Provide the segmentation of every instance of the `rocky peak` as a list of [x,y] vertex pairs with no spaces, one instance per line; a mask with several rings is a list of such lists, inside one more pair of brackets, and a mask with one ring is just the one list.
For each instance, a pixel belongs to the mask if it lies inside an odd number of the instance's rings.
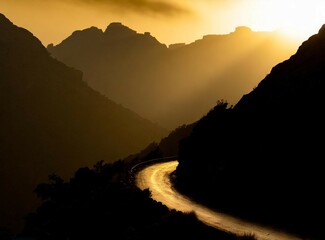
[[110,24],[109,24],[104,33],[107,36],[117,38],[123,38],[133,36],[137,34],[137,32],[131,29],[119,22],[114,22]]
[[307,40],[302,43],[297,52],[292,58],[301,62],[301,63],[310,62],[312,58],[313,63],[314,62],[325,61],[325,57],[324,53],[325,49],[325,23],[320,29],[318,33],[312,36]]
[[15,48],[16,57],[15,61],[24,62],[30,63],[32,59],[43,57],[47,57],[47,52],[42,44],[39,39],[38,39],[31,33],[25,29],[17,26],[13,24],[10,20],[5,17],[4,15],[0,14],[0,61],[9,62],[15,58],[10,53],[10,49]]
[[103,33],[103,31],[102,30],[97,28],[97,27],[92,26],[92,27],[82,30],[78,30],[72,33],[72,36],[85,35],[99,35]]
[[318,33],[318,34],[323,36],[324,38],[325,34],[325,24],[323,24]]
[[7,19],[4,15],[0,13],[0,24],[12,24],[9,19]]
[[236,26],[235,32],[240,33],[251,33],[252,32],[251,28],[250,28],[246,26],[238,26],[237,28]]
[[97,39],[100,39],[103,34],[103,32],[102,30],[95,27],[89,27],[91,28],[86,28],[88,29],[74,31],[71,36],[64,40],[62,42],[63,45],[67,44],[78,45],[79,42],[80,44],[80,41],[86,44],[87,44],[90,42],[92,42]]

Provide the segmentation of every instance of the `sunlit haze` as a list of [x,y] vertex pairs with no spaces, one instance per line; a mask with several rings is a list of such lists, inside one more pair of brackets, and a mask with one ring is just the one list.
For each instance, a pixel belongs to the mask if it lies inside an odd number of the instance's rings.
[[95,26],[104,30],[110,22],[120,22],[141,33],[148,31],[162,43],[169,44],[180,42],[188,43],[200,38],[204,35],[210,34],[227,33],[233,31],[236,27],[245,25],[256,31],[270,31],[279,30],[300,41],[306,40],[311,35],[317,33],[319,29],[325,22],[325,1],[321,0],[193,0],[189,1],[179,0],[111,0],[105,1],[69,0],[50,0],[46,1],[38,0],[0,0],[0,12],[4,14],[16,24],[28,29],[46,45],[50,43],[57,44],[70,35],[73,31]]
[[0,0],[0,239],[84,239],[155,240],[176,239],[280,240],[325,239],[322,221],[324,206],[322,192],[325,180],[324,169],[319,157],[323,152],[323,142],[317,140],[325,134],[325,97],[325,0]]

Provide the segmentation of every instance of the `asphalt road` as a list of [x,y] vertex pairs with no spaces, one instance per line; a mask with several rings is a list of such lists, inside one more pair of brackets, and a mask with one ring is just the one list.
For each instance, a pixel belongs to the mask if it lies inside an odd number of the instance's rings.
[[241,235],[253,233],[258,240],[298,240],[299,238],[285,233],[275,229],[273,229],[252,223],[244,221],[226,214],[216,212],[200,204],[193,201],[187,197],[177,192],[172,186],[169,176],[176,168],[178,164],[178,161],[170,161],[172,162],[158,163],[149,166],[138,172],[136,176],[136,184],[141,190],[149,188],[152,194],[152,198],[157,201],[162,203],[171,209],[175,209],[184,212],[189,212],[194,211],[199,219],[206,224],[213,227]]

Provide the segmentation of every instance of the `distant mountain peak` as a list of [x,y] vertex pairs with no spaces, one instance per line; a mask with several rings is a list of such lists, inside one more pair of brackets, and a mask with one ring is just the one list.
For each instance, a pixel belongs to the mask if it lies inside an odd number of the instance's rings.
[[132,36],[137,34],[137,32],[124,25],[120,22],[113,22],[109,24],[104,33],[105,34],[110,36],[119,37],[127,37]]
[[[77,44],[74,42],[81,40],[84,44],[88,45],[90,41],[91,42],[95,41],[95,39],[100,39],[103,34],[103,31],[100,29],[96,27],[92,26],[92,27],[81,30],[77,30],[73,32],[70,36],[62,41],[61,44]],[[50,44],[47,46],[48,50],[51,49],[53,50],[53,44]]]
[[[19,61],[25,61],[30,62],[29,58],[34,58],[32,59],[46,57],[48,52],[44,49],[42,44],[39,39],[36,38],[32,33],[21,27],[14,25],[7,17],[0,13],[0,44],[1,42],[0,51],[1,60],[5,60],[4,56],[9,57],[9,53],[8,49],[4,51],[1,50],[9,47],[7,46],[11,46],[15,48],[17,52],[25,51],[24,55],[19,58]],[[4,44],[7,44],[5,48]],[[26,46],[30,47],[26,49]]]
[[102,30],[96,27],[92,26],[92,27],[82,30],[78,30],[72,33],[72,35],[76,35],[82,33],[93,33],[98,34],[98,33],[102,34],[103,32]]
[[321,35],[324,35],[325,37],[325,24],[323,24],[318,33]]
[[12,24],[12,23],[9,19],[5,17],[6,16],[0,13],[0,23],[8,23]]
[[92,27],[82,30],[78,30],[73,32],[72,35],[68,38],[77,38],[81,36],[82,37],[86,38],[90,38],[96,36],[101,36],[103,33],[104,32],[100,29],[96,27],[92,26]]
[[251,34],[253,32],[252,29],[246,26],[239,26],[237,27],[236,27],[234,32],[232,33],[241,34]]

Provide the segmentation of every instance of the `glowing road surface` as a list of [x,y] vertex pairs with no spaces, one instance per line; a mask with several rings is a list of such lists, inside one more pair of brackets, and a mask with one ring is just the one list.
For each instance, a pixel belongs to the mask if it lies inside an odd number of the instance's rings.
[[296,240],[301,239],[295,236],[289,235],[283,232],[258,225],[244,221],[222,213],[215,212],[193,201],[177,192],[172,186],[170,181],[169,176],[176,168],[178,164],[177,160],[171,162],[155,164],[145,168],[137,173],[136,178],[136,184],[141,190],[149,188],[152,194],[152,198],[157,201],[162,203],[171,209],[175,209],[184,212],[189,212],[194,211],[199,219],[207,225],[226,231],[235,233],[240,235],[253,233],[258,240]]

